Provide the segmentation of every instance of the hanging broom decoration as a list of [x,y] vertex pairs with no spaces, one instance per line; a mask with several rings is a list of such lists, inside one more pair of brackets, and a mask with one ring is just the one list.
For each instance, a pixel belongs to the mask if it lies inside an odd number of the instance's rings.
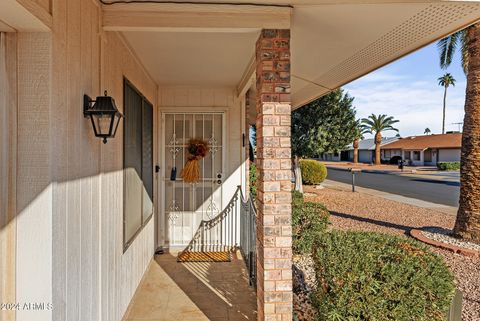
[[199,160],[205,157],[208,151],[207,142],[199,139],[190,139],[188,147],[188,152],[190,155],[181,173],[182,179],[183,177],[184,182],[189,183],[195,183],[199,182],[200,178]]

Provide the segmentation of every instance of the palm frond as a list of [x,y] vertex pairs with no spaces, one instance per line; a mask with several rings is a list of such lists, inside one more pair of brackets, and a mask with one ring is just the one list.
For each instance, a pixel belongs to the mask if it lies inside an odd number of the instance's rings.
[[470,59],[469,55],[468,46],[468,29],[463,31],[460,39],[461,41],[461,60],[463,70],[465,75],[469,74],[468,73],[468,64]]
[[447,69],[450,65],[452,61],[454,54],[460,39],[462,38],[462,34],[463,30],[462,30],[440,40],[437,44],[440,56],[440,67],[443,69]]

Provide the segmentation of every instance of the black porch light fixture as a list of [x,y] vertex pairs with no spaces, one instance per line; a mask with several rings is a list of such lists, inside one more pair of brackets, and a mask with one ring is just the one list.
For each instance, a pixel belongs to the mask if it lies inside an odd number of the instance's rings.
[[99,96],[93,101],[88,95],[84,95],[84,102],[83,111],[85,119],[90,117],[95,136],[103,138],[103,143],[107,144],[107,138],[114,138],[120,122],[120,120],[123,116],[118,109],[113,98],[107,95],[107,91],[105,91],[103,96]]

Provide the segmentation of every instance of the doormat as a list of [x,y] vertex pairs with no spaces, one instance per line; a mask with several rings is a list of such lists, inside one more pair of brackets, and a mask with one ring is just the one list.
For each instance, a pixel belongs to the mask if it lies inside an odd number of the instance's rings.
[[194,252],[184,251],[179,253],[177,257],[177,262],[231,262],[231,252]]

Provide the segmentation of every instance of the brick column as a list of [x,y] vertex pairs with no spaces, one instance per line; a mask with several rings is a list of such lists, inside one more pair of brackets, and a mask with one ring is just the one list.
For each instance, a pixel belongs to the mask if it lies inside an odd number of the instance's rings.
[[290,130],[291,120],[290,87],[290,30],[262,30],[261,35],[256,44],[257,104],[257,162],[258,174],[257,187],[258,191],[257,200],[258,217],[257,222],[257,295],[258,321],[292,321],[292,289],[291,206],[291,159]]

